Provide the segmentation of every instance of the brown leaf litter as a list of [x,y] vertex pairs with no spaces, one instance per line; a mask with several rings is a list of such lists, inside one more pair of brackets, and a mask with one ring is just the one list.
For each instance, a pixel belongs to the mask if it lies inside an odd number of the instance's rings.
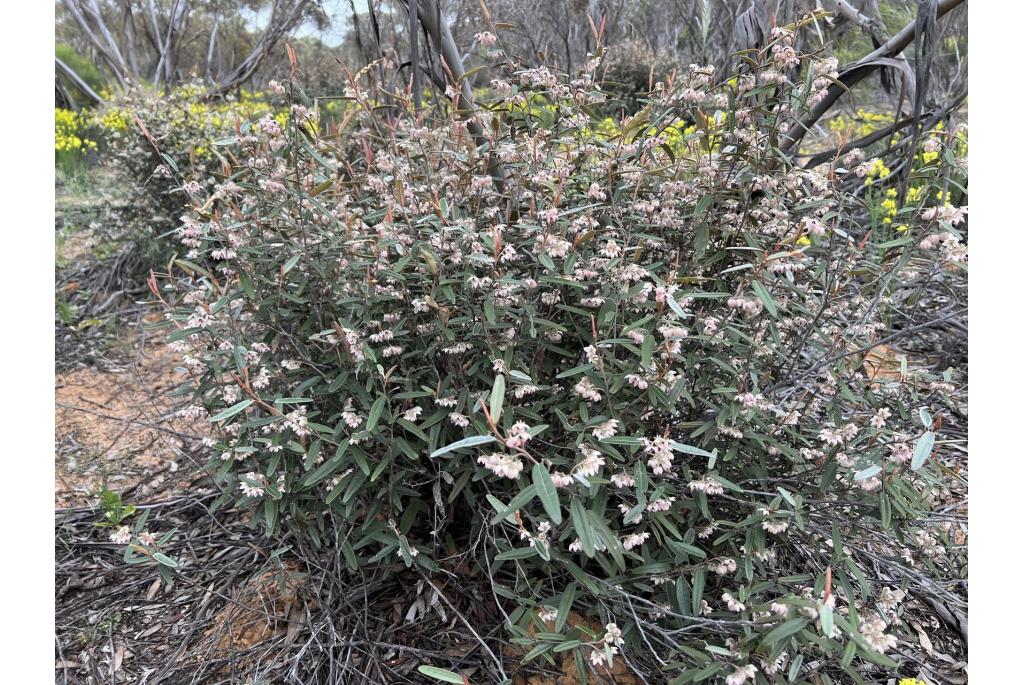
[[206,632],[206,637],[213,642],[213,656],[222,656],[249,649],[270,640],[294,634],[301,626],[305,611],[305,603],[300,594],[308,576],[301,572],[298,562],[290,560],[283,563],[280,568],[268,570],[253,577],[233,593],[232,600],[213,617],[211,626]]
[[[535,675],[525,676],[520,673],[513,674],[513,685],[578,685],[581,681],[573,654],[574,650],[568,650],[554,655],[559,673],[550,675]],[[587,657],[584,661],[587,667],[587,682],[596,685],[639,685],[640,682],[621,658],[614,659],[610,668],[606,665],[602,666],[593,666]],[[604,633],[604,627],[595,620],[588,619],[575,612],[570,612],[566,622],[570,632],[578,627],[600,636]],[[509,644],[503,650],[503,656],[521,657],[527,650],[517,644]],[[546,623],[547,629],[554,630],[554,621]],[[536,635],[532,624],[528,631],[531,636]],[[583,639],[588,639],[585,633]],[[584,654],[589,658],[589,653]]]

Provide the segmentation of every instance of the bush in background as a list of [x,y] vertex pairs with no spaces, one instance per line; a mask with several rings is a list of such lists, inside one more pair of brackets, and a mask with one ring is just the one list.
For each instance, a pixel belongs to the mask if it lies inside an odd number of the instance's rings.
[[[127,191],[127,200],[119,210],[118,221],[144,253],[148,265],[161,263],[173,250],[173,241],[164,239],[178,223],[188,201],[181,185],[186,182],[209,188],[230,173],[230,160],[217,152],[216,141],[235,135],[240,126],[269,113],[286,121],[285,111],[273,102],[272,94],[243,92],[214,101],[208,98],[208,90],[199,81],[168,91],[137,87],[118,94],[107,93],[108,99],[98,108],[78,113],[57,109],[57,144],[59,165],[63,154],[81,167],[84,160],[83,153],[89,151],[98,156],[99,162],[114,171]],[[62,140],[71,151],[61,153]],[[76,135],[81,136],[80,150],[76,146]],[[70,132],[62,137],[62,125]]]

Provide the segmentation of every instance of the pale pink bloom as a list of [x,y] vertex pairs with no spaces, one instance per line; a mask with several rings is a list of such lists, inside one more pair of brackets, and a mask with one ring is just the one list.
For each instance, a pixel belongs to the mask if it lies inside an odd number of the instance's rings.
[[737,568],[737,564],[735,560],[731,558],[723,558],[721,561],[715,562],[709,564],[709,569],[718,575],[723,576],[729,573],[734,573]]
[[884,620],[877,616],[866,616],[861,619],[859,631],[864,638],[873,649],[880,653],[884,653],[888,650],[894,648],[897,644],[897,638],[892,635],[888,635],[884,633],[887,626]]
[[745,610],[745,605],[737,600],[729,593],[725,592],[721,597],[722,601],[726,604],[729,610],[738,613]]
[[666,498],[661,498],[648,503],[647,507],[647,511],[654,512],[660,512],[669,510],[676,498],[674,497],[670,497]]
[[650,533],[645,531],[641,533],[635,533],[627,536],[623,539],[622,544],[624,549],[629,550],[641,545],[648,539],[650,538]]
[[632,487],[635,483],[634,476],[624,472],[622,473],[617,473],[612,475],[610,479],[615,486],[619,487]]
[[[249,472],[244,475],[244,480],[239,481],[239,488],[245,496],[252,497],[262,497],[265,493],[264,487],[266,483],[266,479],[262,475],[255,472]],[[260,485],[252,485],[250,482],[258,483]]]
[[109,539],[116,544],[128,544],[132,538],[132,532],[128,526],[121,526],[109,535]]
[[691,491],[699,491],[709,495],[719,495],[724,494],[724,487],[719,483],[709,478],[703,478],[703,479],[691,481],[687,484]]
[[551,478],[554,485],[558,488],[564,488],[570,486],[574,479],[569,475],[562,472],[557,471],[552,473],[551,474]]
[[585,477],[590,477],[595,475],[599,472],[601,467],[605,462],[604,458],[599,451],[582,444],[579,449],[584,456],[584,459],[576,464],[573,471],[579,475]]
[[495,453],[479,457],[477,462],[498,476],[513,479],[517,479],[524,467],[522,461],[517,457],[501,453]]
[[738,667],[734,672],[727,676],[725,681],[726,685],[742,685],[748,680],[753,680],[758,669],[754,666],[749,664],[742,667]]
[[603,639],[605,643],[615,647],[622,645],[624,641],[621,637],[622,633],[621,629],[614,622],[610,622],[605,626],[606,632]]
[[573,390],[575,394],[591,402],[599,402],[602,397],[600,393],[590,380],[591,379],[585,377],[574,386]]
[[600,440],[603,440],[614,436],[617,431],[618,421],[614,419],[611,419],[594,428],[592,432],[593,435]]

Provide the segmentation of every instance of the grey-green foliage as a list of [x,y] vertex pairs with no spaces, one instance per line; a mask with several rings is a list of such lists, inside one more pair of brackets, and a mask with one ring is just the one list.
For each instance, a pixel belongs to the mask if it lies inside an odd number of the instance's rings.
[[[906,207],[904,237],[863,251],[853,205],[828,175],[853,173],[840,165],[823,173],[795,168],[773,148],[773,138],[823,85],[775,85],[777,52],[766,51],[754,77],[721,80],[697,66],[610,134],[594,134],[585,107],[603,101],[592,80],[598,61],[570,80],[545,69],[522,69],[492,84],[485,143],[478,146],[458,118],[384,120],[364,92],[349,90],[358,112],[340,133],[318,137],[309,100],[297,89],[291,122],[283,130],[267,117],[224,144],[243,164],[212,193],[195,188],[194,207],[177,232],[189,253],[158,291],[172,304],[171,338],[189,370],[195,405],[186,414],[210,416],[222,433],[210,466],[228,490],[218,502],[252,509],[269,529],[285,524],[317,546],[338,544],[349,569],[394,562],[433,572],[468,559],[472,575],[487,578],[511,618],[505,631],[535,659],[547,660],[568,649],[596,662],[621,650],[648,664],[656,650],[680,684],[753,666],[774,679],[822,662],[834,673],[893,665],[884,652],[895,630],[902,552],[939,575],[944,531],[915,524],[939,475],[929,464],[909,470],[913,442],[928,429],[911,409],[940,400],[945,388],[923,371],[879,382],[865,376],[861,350],[890,333],[885,323],[903,280],[959,260],[955,207],[921,218],[921,207]],[[571,609],[620,628],[593,635],[565,621]],[[801,73],[830,68],[804,58]],[[917,247],[922,238],[943,234],[928,250]]]

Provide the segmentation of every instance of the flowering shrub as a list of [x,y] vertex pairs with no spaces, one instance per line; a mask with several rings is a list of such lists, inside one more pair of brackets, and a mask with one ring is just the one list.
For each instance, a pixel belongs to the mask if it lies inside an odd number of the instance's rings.
[[[751,69],[720,85],[711,68],[694,66],[670,88],[661,84],[617,136],[593,135],[588,109],[606,99],[596,84],[597,57],[571,79],[544,68],[511,70],[495,83],[477,139],[457,117],[427,122],[410,114],[388,123],[374,113],[371,97],[353,82],[347,93],[359,108],[339,136],[318,137],[310,101],[290,83],[296,102],[284,127],[268,113],[223,144],[238,160],[229,179],[216,185],[186,184],[193,208],[176,231],[188,254],[151,289],[168,308],[171,345],[182,354],[195,402],[184,413],[208,418],[221,430],[211,467],[228,488],[216,504],[251,508],[270,530],[284,523],[317,546],[337,544],[349,569],[393,560],[428,572],[460,566],[489,579],[496,600],[505,604],[505,629],[530,662],[570,650],[598,674],[624,655],[675,675],[673,683],[781,681],[814,668],[849,673],[896,665],[886,655],[902,636],[901,610],[913,574],[897,567],[944,572],[950,530],[918,520],[942,483],[929,461],[938,428],[929,411],[952,391],[951,378],[909,368],[901,378],[871,378],[862,363],[864,351],[891,333],[886,323],[904,296],[900,285],[966,256],[956,231],[964,210],[933,205],[935,179],[906,221],[908,241],[864,251],[859,240],[867,228],[835,181],[853,172],[857,161],[822,173],[794,168],[772,143],[777,133],[821,95],[835,76],[835,62],[796,54],[790,29],[778,29]],[[541,127],[522,105],[540,93],[559,113]],[[696,121],[677,155],[660,132]],[[605,631],[567,626],[572,610],[592,613]]]

